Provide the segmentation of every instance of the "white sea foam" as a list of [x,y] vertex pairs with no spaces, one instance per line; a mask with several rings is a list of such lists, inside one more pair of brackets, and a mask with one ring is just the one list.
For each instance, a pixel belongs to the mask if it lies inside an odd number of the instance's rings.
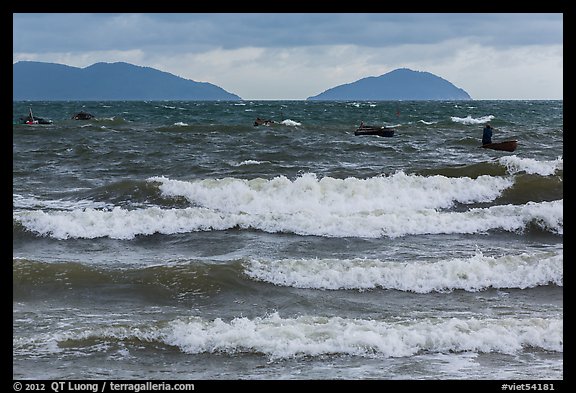
[[281,124],[288,126],[301,126],[302,124],[298,122],[288,119],[286,119],[282,121]]
[[257,280],[269,282],[277,285],[316,289],[371,289],[375,288],[392,289],[420,293],[443,292],[461,289],[468,291],[477,291],[489,288],[518,288],[523,289],[551,283],[563,286],[563,254],[533,254],[511,255],[498,258],[483,256],[480,252],[469,258],[455,258],[431,262],[427,261],[401,262],[366,259],[295,259],[273,260],[251,260],[246,263],[245,274]]
[[60,199],[56,200],[42,200],[35,197],[28,196],[24,196],[17,194],[13,194],[13,209],[43,209],[66,210],[74,210],[90,208],[98,209],[113,208],[113,205],[103,202],[98,202],[91,200],[64,200]]
[[232,166],[236,166],[253,165],[258,165],[266,163],[269,163],[269,161],[248,160],[246,160],[239,163],[234,163],[230,165]]
[[293,358],[305,356],[346,355],[376,357],[408,357],[422,352],[435,353],[460,352],[516,354],[530,347],[556,352],[563,352],[563,320],[550,318],[525,318],[481,319],[439,318],[419,320],[387,321],[316,316],[301,316],[294,318],[282,318],[277,312],[267,316],[254,318],[238,317],[226,322],[219,318],[208,320],[198,317],[174,320],[163,326],[115,326],[97,327],[13,339],[14,353],[20,353],[32,350],[37,354],[43,352],[62,352],[71,349],[69,342],[88,340],[92,343],[91,350],[106,350],[110,341],[139,341],[143,343],[160,343],[177,347],[183,352],[192,354],[203,353],[219,353],[230,354],[246,352],[263,354],[273,359]]
[[205,180],[192,182],[173,180],[163,177],[153,177],[148,181],[159,182],[161,191],[167,196],[181,196],[187,198],[192,204],[222,211],[245,213],[293,213],[310,211],[341,214],[362,213],[369,215],[373,212],[380,214],[387,212],[400,212],[406,209],[414,211],[422,209],[444,209],[452,207],[456,203],[489,202],[497,198],[506,189],[513,185],[513,178],[482,176],[475,179],[467,178],[451,178],[439,175],[426,177],[399,172],[389,177],[380,176],[366,179],[353,178],[339,179],[325,177],[320,179],[314,174],[305,174],[292,181],[282,175],[269,180],[260,178],[249,180],[230,178]]
[[543,176],[549,176],[554,174],[558,171],[563,169],[563,158],[559,157],[555,160],[547,161],[540,161],[529,158],[521,158],[515,155],[508,155],[499,158],[499,163],[507,167],[507,171],[512,174],[523,172],[530,174],[537,174]]
[[452,116],[451,119],[454,122],[467,125],[472,125],[483,124],[490,121],[495,117],[492,115],[483,116],[478,118],[474,118],[469,115],[468,116],[464,118]]
[[133,210],[128,210],[118,207],[106,211],[89,208],[83,210],[50,212],[38,211],[14,212],[14,219],[32,232],[60,239],[108,237],[118,239],[131,239],[138,235],[171,234],[201,231],[225,230],[233,228],[256,229],[271,233],[279,232],[330,237],[356,237],[373,238],[423,234],[478,233],[494,230],[522,232],[530,222],[552,233],[563,234],[563,201],[552,201],[515,206],[511,205],[472,209],[466,212],[441,212],[431,209],[410,210],[404,209],[389,212],[379,211],[335,212],[306,210],[285,212],[228,212],[200,207],[191,207],[183,209],[163,209],[155,207]]
[[157,176],[148,180],[157,183],[162,193],[167,197],[181,196],[189,200],[191,207],[180,209],[165,209],[154,207],[132,210],[116,207],[110,210],[99,210],[91,207],[70,211],[36,211],[14,212],[14,218],[31,231],[60,239],[108,237],[120,239],[131,239],[138,235],[165,234],[244,228],[256,229],[272,233],[280,232],[331,237],[395,237],[414,234],[481,233],[492,230],[522,232],[530,223],[552,233],[563,234],[563,200],[517,205],[503,205],[484,208],[472,208],[467,211],[448,211],[457,203],[466,204],[492,201],[513,184],[512,178],[485,176],[475,178],[450,178],[438,175],[427,177],[399,173],[391,176],[362,179],[353,178],[341,179],[328,178],[318,179],[314,175],[306,174],[292,181],[282,176],[270,180],[260,179],[247,180],[232,178],[191,181],[179,181]]

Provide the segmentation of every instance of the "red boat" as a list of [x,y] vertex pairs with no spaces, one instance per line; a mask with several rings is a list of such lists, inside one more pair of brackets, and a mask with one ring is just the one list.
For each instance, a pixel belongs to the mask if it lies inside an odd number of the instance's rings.
[[479,147],[490,149],[512,152],[516,150],[517,146],[517,140],[510,140],[506,141],[498,142],[495,143],[485,144]]

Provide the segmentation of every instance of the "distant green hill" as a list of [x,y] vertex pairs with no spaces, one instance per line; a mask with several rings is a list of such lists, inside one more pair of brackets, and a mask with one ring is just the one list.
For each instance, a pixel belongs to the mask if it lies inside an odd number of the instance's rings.
[[85,68],[78,68],[60,64],[39,62],[23,61],[13,64],[13,100],[51,100],[55,101],[66,100],[91,101],[122,100],[201,100],[208,101],[241,100],[240,97],[210,83],[193,81],[176,76],[172,74],[147,67],[138,66],[122,62],[110,63],[97,63]]
[[467,92],[444,79],[427,72],[414,71],[406,68],[400,68],[378,77],[369,77],[361,79],[355,82],[334,87],[314,96],[307,98],[309,100],[341,101],[358,100],[370,101],[397,100],[472,100]]

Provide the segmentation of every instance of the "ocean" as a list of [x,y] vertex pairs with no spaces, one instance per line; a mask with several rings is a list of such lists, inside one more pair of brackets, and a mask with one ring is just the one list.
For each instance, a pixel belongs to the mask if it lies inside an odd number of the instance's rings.
[[[13,229],[12,376],[14,380],[409,380],[562,381],[563,369],[563,101],[449,101],[347,102],[263,101],[197,102],[174,101],[118,102],[13,102]],[[519,140],[514,153],[480,148],[484,123],[494,126],[493,141]],[[360,122],[395,128],[394,137],[353,135]],[[49,125],[18,124],[31,108],[36,116],[53,120]],[[78,111],[91,112],[96,117],[86,121],[70,119]],[[253,126],[257,117],[275,120],[270,126]]]

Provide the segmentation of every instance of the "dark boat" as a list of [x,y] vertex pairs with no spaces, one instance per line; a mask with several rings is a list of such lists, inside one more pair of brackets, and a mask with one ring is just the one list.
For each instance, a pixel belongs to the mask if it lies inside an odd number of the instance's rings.
[[361,135],[375,135],[383,137],[390,137],[394,136],[395,129],[382,126],[367,126],[362,124],[356,129],[355,134],[356,136]]
[[485,144],[479,147],[490,149],[504,151],[512,152],[516,150],[517,146],[517,140],[510,140],[506,141],[498,142],[487,144]]
[[89,120],[95,117],[91,114],[83,111],[81,111],[72,116],[72,118],[70,119],[77,120]]
[[255,121],[254,124],[255,127],[261,125],[268,126],[275,123],[273,120],[265,120],[258,117]]

